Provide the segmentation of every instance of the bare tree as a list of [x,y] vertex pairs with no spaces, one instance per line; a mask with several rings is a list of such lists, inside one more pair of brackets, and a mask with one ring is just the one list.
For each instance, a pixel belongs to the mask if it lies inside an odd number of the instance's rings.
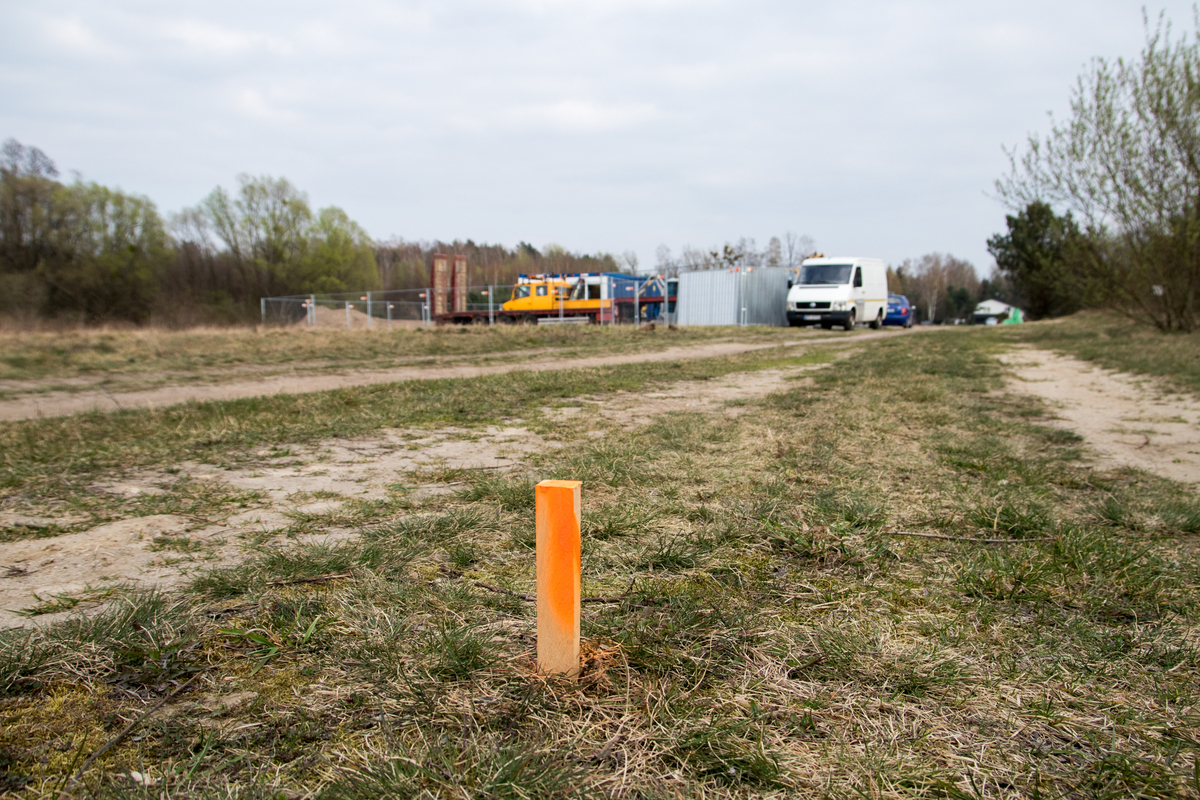
[[735,251],[740,254],[740,263],[744,266],[760,266],[762,263],[762,255],[757,249],[755,238],[749,237],[740,237],[737,243],[734,247]]
[[627,250],[621,255],[621,261],[630,274],[638,274],[639,259],[635,251]]
[[773,236],[769,241],[768,245],[763,255],[766,266],[777,267],[784,265],[784,259],[781,240],[777,236]]
[[957,313],[962,305],[974,301],[978,294],[979,279],[971,263],[953,256],[936,252],[927,254],[916,260],[906,259],[894,272],[902,278],[905,295],[911,293],[910,299],[926,309],[926,319],[934,320],[944,316],[939,313],[949,296],[954,292],[953,307],[948,309]]
[[680,268],[686,271],[692,271],[712,269],[715,265],[708,252],[695,248],[690,245],[685,244],[682,249],[682,253],[679,263]]
[[806,235],[798,235],[793,232],[789,231],[785,235],[783,244],[785,259],[785,266],[792,268],[799,267],[803,260],[816,252],[816,247],[813,239]]
[[656,267],[659,274],[669,277],[677,277],[679,273],[679,266],[673,259],[670,247],[665,244],[660,244],[656,250]]

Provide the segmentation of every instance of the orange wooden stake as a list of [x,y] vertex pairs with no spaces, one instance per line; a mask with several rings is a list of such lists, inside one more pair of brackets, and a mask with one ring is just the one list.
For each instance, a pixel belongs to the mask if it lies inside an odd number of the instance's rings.
[[546,480],[535,486],[536,531],[537,617],[537,659],[539,672],[577,677],[580,669],[580,586],[581,548],[580,537],[581,481]]

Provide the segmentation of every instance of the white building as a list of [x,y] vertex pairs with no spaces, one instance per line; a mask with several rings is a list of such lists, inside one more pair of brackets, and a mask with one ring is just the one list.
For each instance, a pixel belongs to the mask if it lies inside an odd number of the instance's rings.
[[1024,322],[1024,314],[1019,308],[995,299],[990,299],[977,304],[973,314],[975,324],[1016,324]]

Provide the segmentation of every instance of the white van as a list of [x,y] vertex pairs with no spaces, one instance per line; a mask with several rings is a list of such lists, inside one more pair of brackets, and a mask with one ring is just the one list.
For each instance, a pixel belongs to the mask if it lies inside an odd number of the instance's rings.
[[856,324],[865,322],[875,329],[881,328],[886,313],[888,296],[886,266],[881,259],[854,257],[818,257],[807,259],[803,262],[794,281],[790,282],[786,305],[786,313],[789,324],[794,327],[816,325],[829,329],[838,324],[848,331]]

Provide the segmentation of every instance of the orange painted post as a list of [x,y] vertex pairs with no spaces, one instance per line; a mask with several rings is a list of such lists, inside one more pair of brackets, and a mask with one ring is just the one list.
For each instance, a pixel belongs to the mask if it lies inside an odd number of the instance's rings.
[[539,672],[577,678],[580,668],[580,586],[581,548],[580,535],[581,481],[545,480],[535,486],[537,605],[537,660]]

